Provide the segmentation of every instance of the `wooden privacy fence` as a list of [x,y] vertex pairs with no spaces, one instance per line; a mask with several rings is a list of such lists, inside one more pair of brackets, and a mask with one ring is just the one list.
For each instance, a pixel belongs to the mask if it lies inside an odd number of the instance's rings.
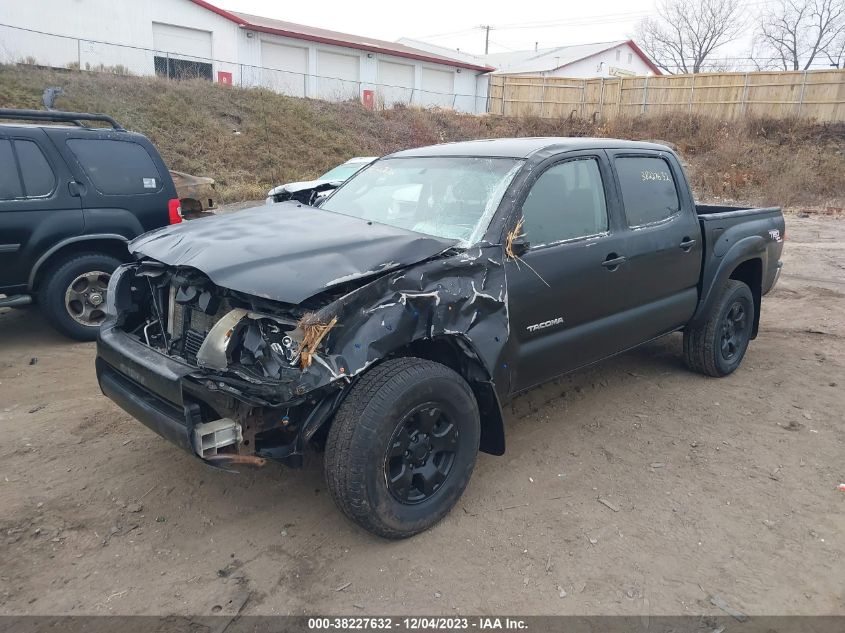
[[492,75],[490,81],[488,110],[491,114],[552,118],[571,117],[610,119],[621,115],[695,113],[728,119],[751,115],[777,118],[802,117],[828,122],[845,121],[845,70],[690,74],[680,75],[586,79],[521,75]]

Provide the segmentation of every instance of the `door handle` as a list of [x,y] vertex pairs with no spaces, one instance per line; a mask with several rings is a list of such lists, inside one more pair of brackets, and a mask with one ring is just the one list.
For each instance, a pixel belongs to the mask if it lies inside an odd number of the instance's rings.
[[68,181],[68,190],[69,194],[73,197],[81,197],[84,193],[84,184],[74,180]]
[[602,263],[601,265],[611,271],[615,271],[619,266],[627,260],[627,258],[623,256],[620,256],[615,253],[610,253],[607,257]]
[[696,240],[685,237],[679,246],[683,251],[688,252],[690,251],[692,247],[696,244]]

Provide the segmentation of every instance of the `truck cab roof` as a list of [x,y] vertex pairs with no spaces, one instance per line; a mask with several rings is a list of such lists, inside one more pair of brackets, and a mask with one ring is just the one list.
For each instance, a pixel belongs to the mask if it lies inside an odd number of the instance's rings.
[[649,142],[602,138],[576,137],[529,137],[527,138],[510,138],[488,139],[447,143],[401,151],[391,154],[390,158],[423,157],[454,157],[459,156],[482,157],[502,157],[526,159],[545,150],[570,151],[592,149],[644,149],[662,151],[672,151],[667,146]]

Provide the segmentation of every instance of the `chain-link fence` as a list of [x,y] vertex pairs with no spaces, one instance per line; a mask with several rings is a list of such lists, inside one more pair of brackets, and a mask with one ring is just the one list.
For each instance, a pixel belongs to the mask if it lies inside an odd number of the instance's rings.
[[389,108],[398,104],[419,107],[437,107],[478,114],[487,112],[487,79],[465,71],[473,79],[461,81],[463,87],[472,84],[473,91],[457,88],[455,79],[462,72],[424,71],[439,73],[438,89],[427,88],[413,77],[395,83],[364,80],[360,78],[333,76],[186,54],[103,41],[65,36],[0,23],[0,63],[22,63],[40,66],[127,75],[156,76],[178,80],[196,78],[243,87],[263,87],[288,96],[314,98],[331,101],[362,100],[368,107]]

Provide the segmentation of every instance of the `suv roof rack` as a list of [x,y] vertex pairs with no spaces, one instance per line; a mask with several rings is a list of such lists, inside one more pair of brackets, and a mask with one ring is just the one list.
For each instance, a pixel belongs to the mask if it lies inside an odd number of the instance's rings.
[[84,125],[79,121],[100,121],[108,123],[114,130],[125,131],[125,129],[110,116],[103,114],[80,113],[50,110],[6,109],[0,108],[0,119],[10,119],[42,121],[68,122],[81,127],[89,127]]

